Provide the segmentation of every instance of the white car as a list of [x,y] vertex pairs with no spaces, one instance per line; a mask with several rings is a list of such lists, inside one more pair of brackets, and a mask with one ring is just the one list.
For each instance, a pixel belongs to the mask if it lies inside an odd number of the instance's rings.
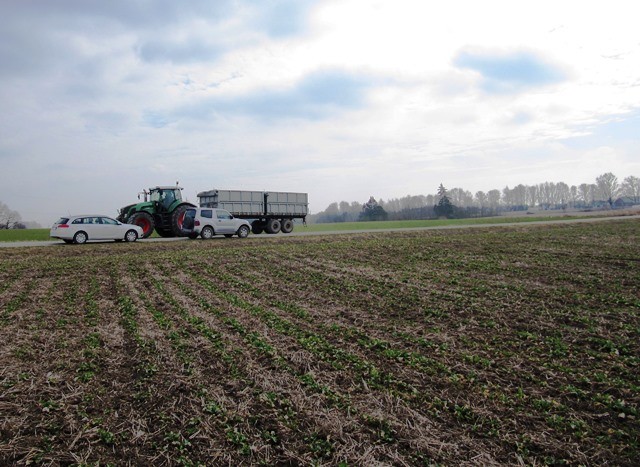
[[143,235],[143,229],[137,225],[129,224],[124,224],[112,218],[102,215],[77,215],[62,217],[51,226],[50,237],[60,239],[67,243],[83,244],[90,240],[109,240],[134,242]]
[[204,239],[209,239],[216,235],[223,235],[228,238],[236,235],[241,238],[246,238],[249,234],[251,227],[247,220],[236,218],[230,213],[224,209],[212,208],[191,208],[186,210],[183,225],[183,229],[190,232],[189,237],[194,239],[200,236]]

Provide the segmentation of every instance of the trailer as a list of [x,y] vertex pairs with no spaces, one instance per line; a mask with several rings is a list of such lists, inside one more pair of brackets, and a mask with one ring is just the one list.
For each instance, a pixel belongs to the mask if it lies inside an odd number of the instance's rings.
[[301,219],[305,225],[308,212],[308,193],[229,190],[214,190],[204,191],[197,194],[200,207],[219,208],[227,210],[235,217],[250,220],[253,234],[259,234],[265,232],[271,234],[292,232],[294,227],[294,219]]

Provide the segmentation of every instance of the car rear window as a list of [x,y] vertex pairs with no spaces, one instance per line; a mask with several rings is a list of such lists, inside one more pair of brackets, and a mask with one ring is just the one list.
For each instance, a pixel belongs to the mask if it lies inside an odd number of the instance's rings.
[[201,212],[201,216],[206,218],[210,218],[210,220],[213,216],[212,215],[212,210],[202,210]]
[[57,225],[67,224],[67,223],[69,220],[69,218],[65,218],[63,217],[59,219],[56,222]]

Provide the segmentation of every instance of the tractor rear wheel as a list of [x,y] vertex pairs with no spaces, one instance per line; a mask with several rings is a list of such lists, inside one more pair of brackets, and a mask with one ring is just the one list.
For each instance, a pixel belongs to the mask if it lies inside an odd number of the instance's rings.
[[172,220],[171,225],[172,230],[175,236],[180,237],[184,237],[188,236],[192,232],[184,229],[184,220],[186,211],[192,206],[186,205],[179,206],[173,211],[171,219]]
[[155,222],[153,218],[149,213],[145,212],[137,212],[130,216],[126,223],[137,225],[143,229],[143,234],[141,238],[148,238],[152,233],[155,227]]

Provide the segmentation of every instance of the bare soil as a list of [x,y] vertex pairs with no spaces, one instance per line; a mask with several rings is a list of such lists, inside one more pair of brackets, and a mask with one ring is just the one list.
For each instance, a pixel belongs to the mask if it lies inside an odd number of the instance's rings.
[[591,223],[436,231],[386,232],[310,237],[129,244],[97,244],[66,248],[11,248],[0,252],[0,465],[257,465],[484,465],[639,464],[640,346],[640,219],[632,218]]

